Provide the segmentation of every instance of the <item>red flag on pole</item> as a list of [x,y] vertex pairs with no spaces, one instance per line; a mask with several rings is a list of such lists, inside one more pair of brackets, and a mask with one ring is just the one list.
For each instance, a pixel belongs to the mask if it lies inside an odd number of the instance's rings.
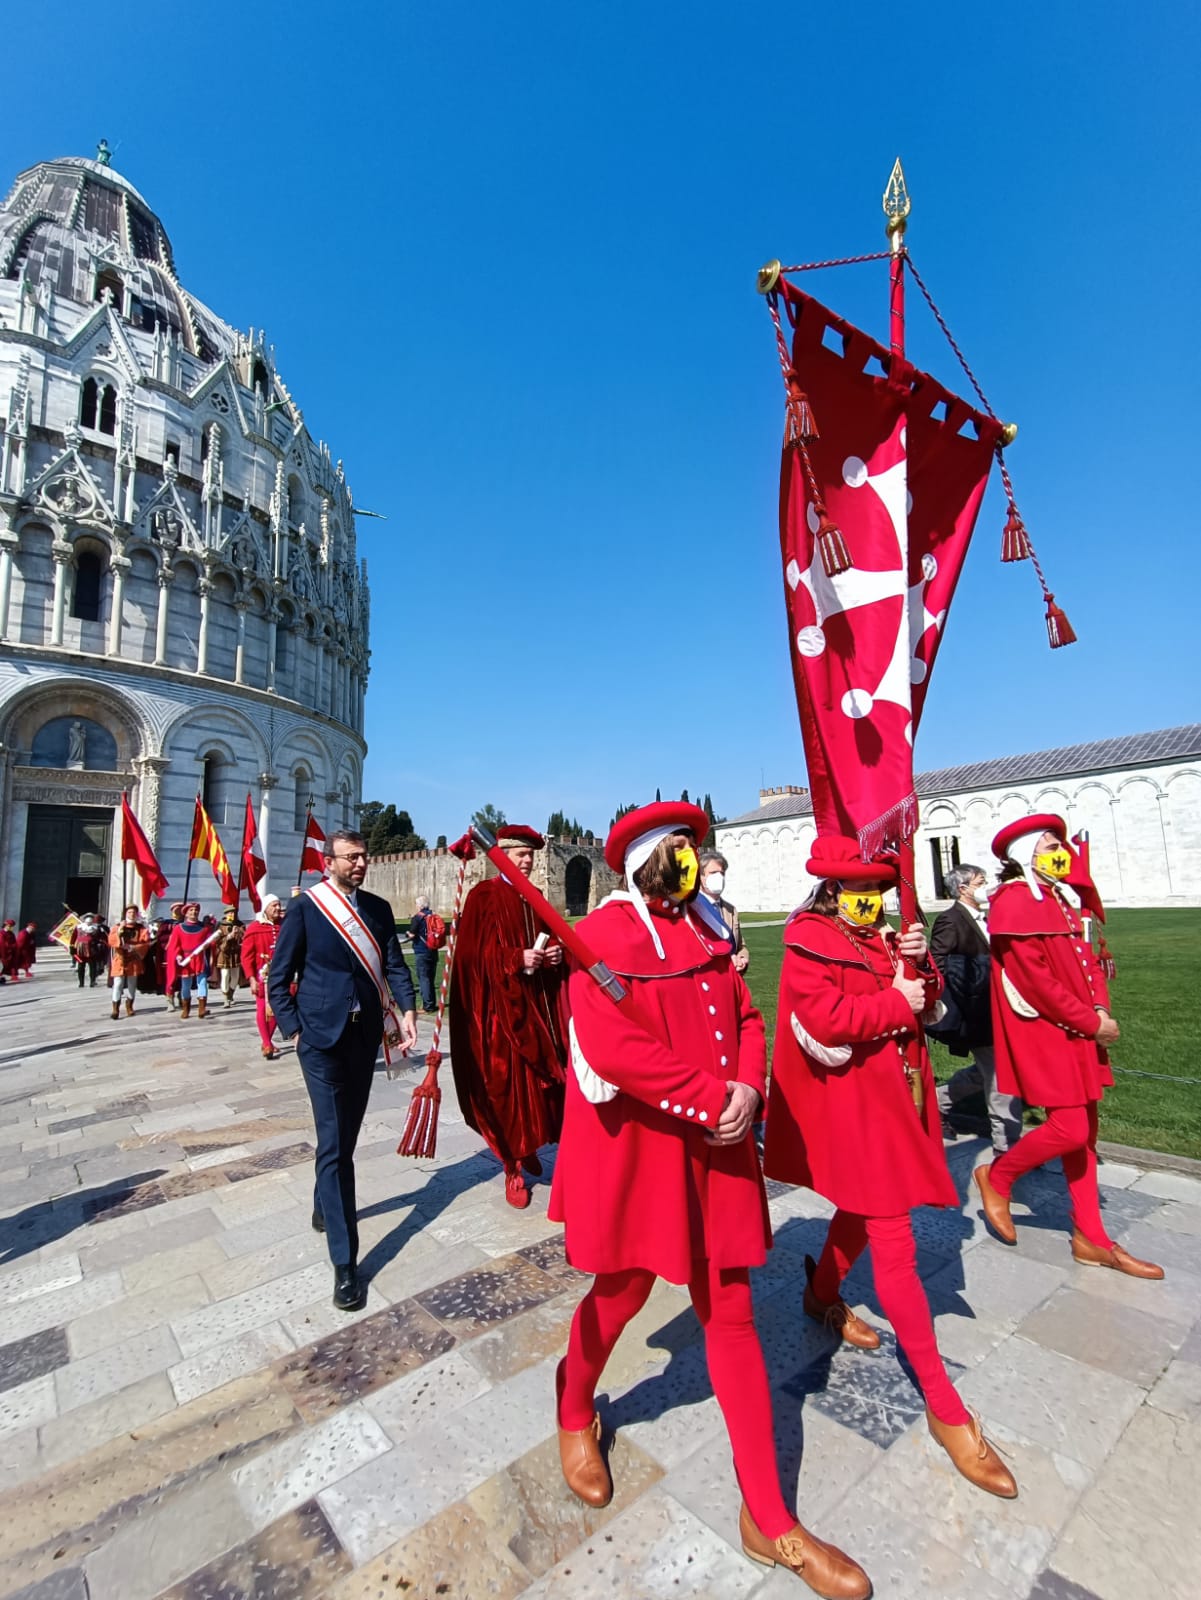
[[308,872],[324,873],[325,868],[324,856],[320,846],[324,844],[326,836],[310,811],[308,815],[304,839],[300,870],[301,874]]
[[[913,775],[913,742],[943,629],[984,491],[1001,427],[783,279],[778,285],[793,332],[792,371],[809,404],[811,430],[802,448],[787,442],[782,463],[780,526],[795,688],[818,831],[857,836],[865,858],[914,832],[917,814]],[[829,573],[821,536],[840,529],[849,561],[846,570]]]
[[260,842],[250,793],[248,791],[241,853],[238,887],[246,890],[256,913],[262,910],[262,899],[266,889],[267,866]]
[[132,861],[141,881],[142,909],[146,911],[153,896],[162,894],[169,885],[140,824],[129,804],[127,793],[122,794],[121,857],[122,861]]
[[196,800],[190,852],[190,859],[208,860],[220,889],[222,904],[236,907],[239,892],[218,834],[199,796]]

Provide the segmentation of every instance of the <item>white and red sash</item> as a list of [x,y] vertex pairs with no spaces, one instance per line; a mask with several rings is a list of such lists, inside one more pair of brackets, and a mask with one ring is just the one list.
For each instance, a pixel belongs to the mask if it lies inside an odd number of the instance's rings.
[[384,969],[383,955],[377,940],[354,906],[331,882],[325,880],[305,891],[318,910],[343,939],[371,978],[379,997],[383,1019],[383,1046],[388,1074],[392,1076],[392,1049],[400,1043],[399,1021]]

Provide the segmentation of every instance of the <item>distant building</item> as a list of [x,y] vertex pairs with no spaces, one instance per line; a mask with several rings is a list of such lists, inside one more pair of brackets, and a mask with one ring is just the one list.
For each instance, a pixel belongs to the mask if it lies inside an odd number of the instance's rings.
[[[113,815],[126,788],[177,895],[182,892],[194,797],[200,791],[233,859],[239,849],[246,794],[252,795],[275,889],[295,880],[308,799],[325,825],[352,822],[361,800],[363,706],[368,672],[368,592],[356,555],[353,506],[340,461],[310,436],[261,332],[237,333],[181,286],[164,225],[130,183],[104,162],[68,157],[21,172],[0,208],[0,912],[49,927],[63,911],[120,907],[123,879]],[[207,865],[193,870],[192,891],[211,907],[218,892]]]
[[[1048,811],[1063,815],[1072,833],[1088,830],[1094,875],[1108,906],[1201,906],[1201,723],[921,773],[916,781],[921,820],[914,850],[919,900],[927,904],[944,897],[942,874],[961,859],[992,870],[991,839],[1004,823],[1031,812]],[[816,832],[808,790],[789,787],[760,792],[760,807],[717,826],[718,847],[730,862],[730,898],[744,911],[784,911],[798,905],[813,885],[804,868]]]

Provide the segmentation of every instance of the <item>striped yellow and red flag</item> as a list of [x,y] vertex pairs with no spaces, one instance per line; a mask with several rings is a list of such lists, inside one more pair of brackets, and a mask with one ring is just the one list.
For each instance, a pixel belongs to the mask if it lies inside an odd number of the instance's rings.
[[211,867],[220,889],[222,904],[236,906],[239,898],[237,883],[230,869],[227,857],[215,826],[212,822],[199,796],[197,795],[190,850],[190,859],[207,861]]

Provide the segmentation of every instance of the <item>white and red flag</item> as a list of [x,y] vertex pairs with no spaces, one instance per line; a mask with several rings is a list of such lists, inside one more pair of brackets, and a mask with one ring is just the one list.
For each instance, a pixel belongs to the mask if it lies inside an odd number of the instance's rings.
[[325,869],[324,855],[320,847],[327,837],[310,812],[308,813],[302,848],[300,871],[301,876],[306,872],[324,873]]
[[[930,676],[1000,434],[1000,426],[784,280],[780,282],[781,299],[793,328],[791,371],[807,402],[805,446],[787,442],[782,460],[780,526],[794,680],[818,832],[857,836],[865,857],[912,834],[917,819],[912,750]],[[842,571],[837,553],[839,531],[850,564]]]
[[267,865],[259,837],[250,793],[248,791],[241,852],[238,888],[246,890],[256,913],[261,912],[263,895],[266,891]]

